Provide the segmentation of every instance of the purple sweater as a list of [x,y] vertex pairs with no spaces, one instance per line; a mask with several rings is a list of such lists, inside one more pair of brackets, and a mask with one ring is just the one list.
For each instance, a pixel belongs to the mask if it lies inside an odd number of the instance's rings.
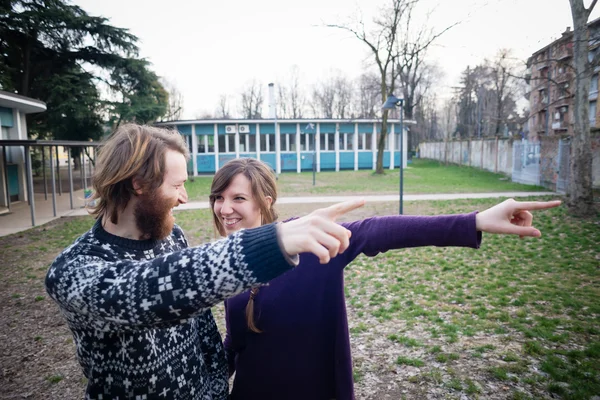
[[474,212],[469,214],[442,216],[395,216],[375,217],[342,225],[352,232],[349,249],[323,266],[313,254],[301,254],[299,266],[272,280],[267,286],[261,287],[255,299],[255,322],[262,333],[251,332],[247,327],[245,308],[249,298],[248,291],[225,301],[227,333],[224,343],[231,373],[236,370],[232,391],[232,399],[334,399],[341,400],[354,399],[350,345],[344,293],[343,269],[361,253],[370,256],[392,249],[426,246],[457,246],[479,248],[482,233],[476,231]]

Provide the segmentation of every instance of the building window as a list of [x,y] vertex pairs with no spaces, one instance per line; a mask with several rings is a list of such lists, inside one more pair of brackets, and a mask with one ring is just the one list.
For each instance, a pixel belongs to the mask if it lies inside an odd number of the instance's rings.
[[[590,93],[594,93],[598,92],[598,79],[599,75],[598,74],[594,74],[591,78],[590,85]],[[568,88],[568,85],[567,86]]]
[[595,127],[596,123],[596,113],[597,103],[596,101],[593,101],[589,102],[589,119],[590,125],[591,127]]
[[302,134],[300,138],[301,142],[300,145],[301,151],[314,151],[314,134]]
[[249,133],[239,134],[240,145],[239,143],[240,148],[240,152],[256,152],[256,140],[255,135],[247,134]]
[[324,133],[320,135],[320,150],[323,151],[334,151],[335,149],[335,134],[333,133]]
[[260,147],[261,145],[261,152],[275,152],[276,148],[275,147],[275,135],[273,134],[267,134],[262,136],[260,140],[261,140]]
[[296,134],[283,134],[281,138],[281,151],[294,152],[296,151]]
[[354,148],[354,141],[353,143],[354,134],[352,133],[345,133],[342,135],[340,135],[340,150],[349,151],[353,150]]
[[359,150],[372,150],[372,133],[364,133],[360,135],[359,146]]
[[199,154],[212,153],[214,153],[214,136],[210,135],[198,135],[197,138],[198,150],[197,150]]

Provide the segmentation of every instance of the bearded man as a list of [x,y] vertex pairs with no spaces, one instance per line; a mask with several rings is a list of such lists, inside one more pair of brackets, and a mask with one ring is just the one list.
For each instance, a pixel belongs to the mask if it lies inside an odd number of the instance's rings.
[[363,204],[359,202],[342,203],[285,224],[273,224],[238,232],[223,240],[197,247],[190,247],[182,230],[174,223],[173,208],[188,201],[186,190],[188,151],[185,141],[179,134],[164,129],[129,124],[121,127],[109,137],[100,150],[93,179],[94,201],[89,211],[97,219],[92,228],[61,253],[49,268],[45,282],[48,293],[58,304],[74,336],[79,362],[87,379],[86,399],[225,399],[228,395],[228,373],[221,338],[210,310],[212,306],[253,286],[267,282],[296,266],[298,253],[313,252],[324,263],[348,247],[350,233],[334,221],[338,216]]

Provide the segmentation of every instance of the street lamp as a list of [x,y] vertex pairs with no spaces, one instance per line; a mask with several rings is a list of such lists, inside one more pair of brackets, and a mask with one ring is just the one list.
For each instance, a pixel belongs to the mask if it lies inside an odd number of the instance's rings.
[[397,108],[395,107],[400,107],[400,163],[399,186],[399,214],[402,215],[403,213],[403,163],[404,159],[403,148],[404,135],[403,122],[403,99],[395,97],[392,93],[382,106],[382,110],[392,110]]

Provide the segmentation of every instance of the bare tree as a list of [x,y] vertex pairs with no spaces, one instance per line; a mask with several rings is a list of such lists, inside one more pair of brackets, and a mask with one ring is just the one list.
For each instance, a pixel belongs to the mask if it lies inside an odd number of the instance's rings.
[[507,49],[501,49],[491,64],[487,68],[491,83],[493,87],[495,96],[494,131],[495,136],[500,136],[501,130],[503,126],[508,126],[510,117],[514,112],[516,108],[516,98],[518,94],[521,81],[515,78],[521,74],[517,70],[517,64],[511,56],[511,50]]
[[430,15],[428,14],[424,24],[416,28],[413,27],[413,12],[415,11],[416,1],[410,4],[406,11],[402,26],[403,30],[397,43],[397,51],[398,57],[397,62],[396,75],[393,79],[398,79],[404,99],[403,104],[405,115],[407,119],[413,119],[413,113],[415,106],[416,108],[432,82],[431,76],[437,68],[426,62],[426,53],[433,42],[456,24],[451,25],[436,33],[433,29],[429,27],[427,22]]
[[380,101],[380,94],[379,79],[375,73],[366,72],[359,76],[356,81],[357,94],[354,96],[353,109],[357,118],[375,118],[378,113],[379,108],[381,104]]
[[181,93],[175,84],[165,78],[160,78],[160,82],[168,94],[168,98],[167,111],[165,115],[160,120],[176,120],[180,119],[183,111],[183,97]]
[[457,113],[457,119],[456,134],[465,137],[473,137],[475,132],[480,135],[480,129],[476,129],[481,120],[481,108],[482,100],[482,83],[481,81],[482,77],[478,70],[467,66],[463,72],[461,78],[461,86],[456,88],[456,96],[458,104]]
[[441,124],[440,129],[441,135],[440,133],[441,138],[447,140],[447,138],[452,136],[456,129],[457,105],[457,99],[454,97],[444,101],[441,111],[441,119],[440,117]]
[[218,104],[216,112],[216,117],[219,118],[227,119],[231,118],[230,107],[229,103],[230,103],[228,95],[224,94],[220,95]]
[[277,112],[277,116],[280,118],[290,118],[289,105],[289,100],[288,102],[289,95],[289,91],[288,87],[284,84],[277,84],[277,97],[278,101],[276,102]]
[[278,101],[277,105],[278,109],[278,116],[285,118],[291,118],[295,119],[303,117],[306,100],[301,89],[300,78],[300,74],[298,66],[295,65],[290,68],[289,76],[284,80],[287,82],[278,84]]
[[[371,32],[367,32],[364,21],[359,19],[353,23],[343,24],[328,24],[327,26],[344,30],[349,32],[368,47],[379,73],[379,84],[382,104],[395,89],[394,70],[397,57],[396,46],[398,39],[398,27],[407,10],[417,0],[391,0],[391,6],[381,8],[379,16],[373,21],[376,28]],[[388,110],[384,110],[382,114],[382,126],[377,145],[378,149],[376,167],[376,174],[384,174],[383,158],[387,136],[387,130]]]
[[209,111],[204,109],[200,109],[202,110],[198,110],[195,114],[195,119],[203,120],[204,119],[214,119],[215,117],[216,116]]
[[449,151],[448,145],[449,141],[454,135],[456,131],[457,127],[457,116],[459,115],[458,104],[458,97],[454,97],[444,101],[441,112],[441,135],[444,142],[444,161],[446,165],[448,162],[448,158],[447,158]]
[[[350,33],[367,46],[379,74],[379,84],[382,103],[387,99],[388,95],[394,93],[396,80],[400,46],[400,26],[409,26],[413,8],[418,4],[419,0],[390,0],[390,5],[381,8],[378,16],[373,21],[374,28],[368,31],[361,17],[355,21],[344,24],[327,24],[328,27],[341,29]],[[384,174],[383,158],[388,131],[388,110],[383,110],[382,115],[381,131],[377,143],[377,149],[376,174]],[[447,28],[438,34],[434,34],[431,39],[423,44],[425,48],[449,28]],[[418,49],[424,47],[419,45]]]
[[256,82],[256,80],[252,80],[245,88],[242,92],[241,97],[242,102],[241,107],[241,111],[243,118],[250,119],[261,119],[262,117],[263,93],[261,84]]
[[352,105],[352,100],[354,96],[353,83],[340,70],[332,70],[325,79],[317,83],[313,86],[312,99],[310,106],[315,117],[330,118],[349,118],[351,113]]
[[575,83],[574,114],[574,133],[571,144],[571,157],[568,196],[568,206],[571,213],[577,216],[590,216],[594,214],[592,182],[592,163],[591,140],[589,118],[589,103],[588,99],[592,66],[588,59],[588,50],[589,34],[587,24],[590,14],[598,0],[593,0],[587,9],[581,0],[569,0],[573,19],[573,60],[576,74]]
[[338,74],[334,80],[335,96],[335,105],[334,118],[341,118],[341,119],[350,117],[349,112],[352,106],[353,90],[353,84],[348,78],[341,74]]
[[336,83],[332,73],[328,77],[314,85],[312,99],[310,103],[314,116],[318,118],[334,118],[334,111],[336,92]]

